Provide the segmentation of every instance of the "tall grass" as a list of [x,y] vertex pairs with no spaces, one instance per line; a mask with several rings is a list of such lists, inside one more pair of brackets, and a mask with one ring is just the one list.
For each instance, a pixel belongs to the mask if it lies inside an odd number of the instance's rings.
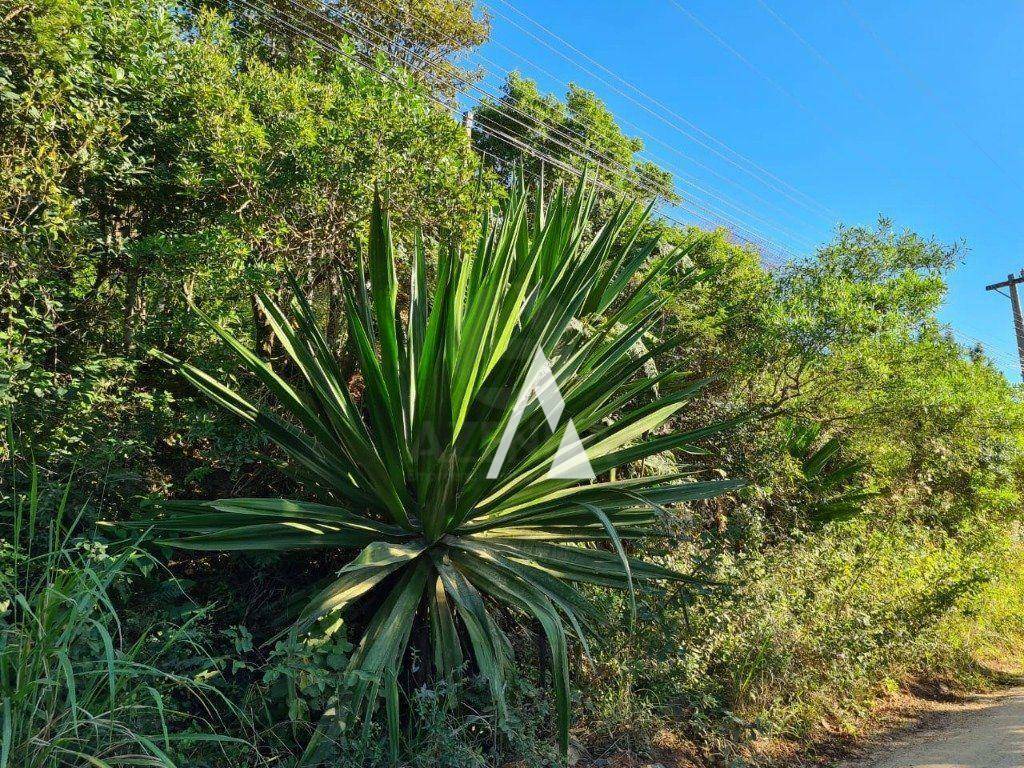
[[13,496],[0,524],[6,531],[0,546],[0,768],[56,768],[60,766],[155,766],[176,767],[177,756],[210,749],[237,749],[242,741],[210,733],[212,712],[232,710],[210,685],[158,669],[160,659],[186,639],[184,628],[161,627],[161,632],[143,632],[129,642],[118,614],[114,591],[147,556],[131,546],[112,556],[101,542],[73,536],[78,520],[66,520],[68,488],[53,510],[41,510],[38,474],[33,467],[27,493]]

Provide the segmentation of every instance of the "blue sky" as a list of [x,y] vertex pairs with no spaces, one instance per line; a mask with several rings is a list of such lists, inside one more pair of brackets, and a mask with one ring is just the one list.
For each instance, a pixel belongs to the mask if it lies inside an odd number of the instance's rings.
[[652,159],[672,169],[692,209],[673,212],[681,220],[730,219],[751,239],[762,237],[797,255],[828,238],[836,222],[871,223],[883,213],[898,225],[947,242],[963,240],[969,249],[950,281],[950,294],[941,316],[963,336],[981,339],[1002,368],[1018,381],[1008,300],[983,288],[1024,266],[1024,99],[1024,2],[917,0],[896,3],[873,0],[563,0],[483,0],[493,19],[492,39],[472,60],[489,70],[483,87],[493,90],[506,70],[515,69],[536,80],[542,89],[562,95],[569,80],[597,92],[632,133],[644,139]]

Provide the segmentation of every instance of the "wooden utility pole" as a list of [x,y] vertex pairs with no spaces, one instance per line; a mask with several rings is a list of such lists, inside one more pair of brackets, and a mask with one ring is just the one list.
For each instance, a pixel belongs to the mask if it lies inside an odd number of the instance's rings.
[[1006,281],[986,286],[987,291],[994,290],[1004,295],[1001,289],[1009,287],[1009,297],[1011,301],[1015,333],[1022,378],[1024,380],[1024,319],[1022,319],[1021,306],[1017,285],[1024,282],[1024,270],[1020,270],[1019,275],[1009,274]]

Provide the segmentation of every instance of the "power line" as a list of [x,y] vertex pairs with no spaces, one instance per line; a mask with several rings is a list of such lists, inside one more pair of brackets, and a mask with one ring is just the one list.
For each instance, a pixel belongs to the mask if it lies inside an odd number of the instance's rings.
[[951,326],[947,326],[952,334],[956,337],[966,346],[980,346],[988,357],[994,361],[1015,367],[1019,367],[1019,358],[1002,348],[991,343],[965,333]]
[[[653,196],[660,194],[657,190],[639,185],[632,179],[625,176],[623,172],[612,169],[601,163],[595,163],[588,153],[586,147],[582,150],[568,145],[564,142],[556,139],[555,143],[568,151],[576,153],[586,160],[587,164],[593,164],[605,171],[608,175],[619,180],[624,180],[627,186],[639,187],[643,191]],[[354,36],[362,42],[376,48],[376,44],[364,37],[357,34],[353,35],[352,31],[343,27],[337,19],[326,15],[315,9],[300,4],[294,0],[288,0],[293,7],[314,15],[319,19],[328,23],[347,35]],[[704,206],[697,204],[698,211],[690,210],[689,212],[717,227],[725,225],[727,229],[738,230],[742,231],[746,228],[738,225],[725,216],[723,221],[707,216],[708,209]],[[748,234],[739,236],[765,253],[778,251],[778,246],[770,242],[753,232],[748,230]],[[529,130],[530,126],[514,116],[506,114],[504,115],[513,121]],[[682,226],[688,226],[683,222],[681,222],[668,214],[662,213],[664,217]],[[512,145],[509,134],[503,134],[499,137],[504,143]],[[469,84],[471,87],[487,96],[494,98],[493,94]],[[496,126],[492,125],[485,132],[494,137],[496,130]],[[693,209],[694,203],[682,202],[681,207]],[[558,167],[558,165],[550,155],[544,155],[547,160]],[[375,30],[368,30],[381,38],[383,34]],[[358,24],[364,29],[368,29],[365,24]],[[618,194],[619,190],[608,189]],[[518,149],[523,150],[523,146],[517,145]],[[632,173],[633,169],[626,169],[627,172]],[[580,169],[572,169],[578,174]],[[413,56],[417,56],[416,52],[411,52]],[[524,113],[525,117],[531,117]],[[620,164],[620,168],[626,168]],[[770,263],[770,259],[764,259]],[[404,48],[403,52],[407,52]]]
[[[784,215],[794,217],[792,211],[788,211],[736,180],[721,173],[712,167],[672,145],[621,115],[616,115],[616,122],[626,127],[677,155],[688,163],[701,168],[722,181],[741,190],[760,202]],[[645,148],[638,154],[659,166],[671,171],[686,183],[712,194],[713,190],[707,190],[695,181],[695,177],[687,173],[672,163]],[[514,49],[495,39],[490,39],[487,44],[501,49],[510,55],[525,63],[534,70],[539,71],[561,88],[565,88],[567,84],[551,72]],[[475,56],[493,68],[510,75],[513,71],[496,63],[477,50],[467,56]],[[724,203],[745,210],[727,198],[720,198]],[[486,66],[479,65],[486,72]]]
[[[294,18],[286,19],[266,8],[260,8],[245,0],[235,0],[240,4],[259,16],[273,20],[291,31],[316,42],[326,49],[351,60],[355,60],[353,55],[334,44],[329,38],[325,39],[322,33]],[[526,153],[536,157],[578,177],[584,176],[586,172],[538,150],[491,126],[485,132]],[[369,58],[364,55],[361,65],[394,82],[399,82],[392,75],[373,66]],[[613,194],[620,195],[622,190],[616,190],[597,178],[591,178],[592,183]],[[425,95],[447,110],[451,109],[451,105],[447,104],[432,94]],[[691,225],[662,213],[662,216],[685,228]],[[320,20],[331,21],[319,15]],[[757,245],[753,242],[748,241],[752,245]]]
[[668,0],[668,2],[686,16],[703,32],[742,63],[759,77],[764,80],[794,103],[800,110],[806,114],[817,124],[831,135],[835,135],[834,130],[820,119],[815,111],[811,109],[789,89],[770,76],[753,62],[744,54],[733,46],[678,0]]
[[[506,0],[497,0],[504,5],[581,58],[587,61],[645,100],[647,104],[642,103],[599,74],[579,63],[578,59],[571,57],[524,27],[513,19],[485,2],[480,4],[568,62],[602,83],[689,140],[709,151],[747,175],[799,205],[819,215],[824,214],[831,218],[838,218],[835,212],[819,201],[801,192],[752,160],[732,148],[662,102],[608,68]],[[648,105],[654,105],[660,112]]]
[[[681,183],[693,188],[737,212],[741,215],[759,222],[782,234],[803,248],[813,249],[814,245],[805,237],[794,232],[778,222],[774,222],[748,209],[729,198],[722,195],[713,188],[707,187],[697,181],[678,166],[651,152],[645,148],[639,152],[640,157],[671,173]],[[721,174],[695,158],[666,145],[689,162],[701,167],[727,182],[735,185],[766,205],[770,206],[781,212],[785,211],[748,188]],[[665,143],[627,119],[616,115],[616,123],[632,129],[638,133],[659,143]],[[494,69],[502,70],[510,76],[513,71],[500,66],[481,54],[476,53],[480,59],[491,64]],[[536,67],[561,87],[567,87],[564,83],[542,68]],[[495,40],[491,43],[500,46],[519,58],[525,58]],[[486,67],[480,66],[486,71]]]
[[[629,173],[636,173],[635,168],[628,168],[618,161],[605,154],[598,152],[589,146],[589,137],[580,131],[574,131],[570,126],[559,126],[527,113],[513,104],[509,107],[529,121],[538,123],[540,127],[564,137],[569,136],[569,142],[582,146],[582,150],[575,146],[574,150],[583,158],[595,156],[606,164],[612,164],[624,169]],[[747,209],[740,205],[695,182],[683,178],[685,182],[738,212],[742,216],[759,222],[784,234],[791,239],[800,242],[801,248],[814,249],[814,244],[789,230],[783,226]],[[473,84],[467,84],[493,101],[492,106],[497,112],[502,112],[502,97]],[[702,208],[722,217],[726,222],[731,221],[731,216],[704,199]],[[676,168],[658,161],[654,164],[666,167],[676,175],[686,177]],[[393,14],[388,16],[401,24],[406,24],[407,29],[413,29],[412,24],[407,24]],[[480,58],[498,69],[504,69],[480,53]],[[688,196],[676,190],[681,198],[693,200],[701,200],[696,195]],[[426,31],[443,32],[434,26]],[[366,30],[366,25],[352,19],[356,23]],[[625,122],[616,115],[616,122]],[[789,256],[795,258],[793,254],[786,249]],[[511,74],[510,70],[505,69],[506,74]],[[480,66],[486,71],[486,67]]]
[[776,22],[786,30],[840,81],[854,96],[861,103],[868,104],[868,100],[853,82],[849,80],[837,66],[821,51],[802,35],[765,0],[756,0],[759,4]]
[[[781,26],[814,55],[816,59],[831,71],[834,75],[857,100],[869,107],[880,117],[891,119],[893,115],[873,99],[868,99],[860,89],[819,49],[811,43],[803,36],[777,11],[768,4],[766,0],[756,0],[766,12]],[[959,186],[975,203],[989,211],[995,218],[1001,218],[986,199],[975,194],[964,181],[955,174],[945,165],[932,162],[938,172]]]

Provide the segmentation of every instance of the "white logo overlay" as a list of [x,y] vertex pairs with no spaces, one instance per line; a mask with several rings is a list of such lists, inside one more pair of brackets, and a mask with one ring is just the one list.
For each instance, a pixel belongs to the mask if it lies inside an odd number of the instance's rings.
[[[487,474],[488,479],[497,479],[526,408],[532,398],[536,397],[553,433],[558,427],[565,405],[550,365],[542,350],[538,347],[511,415]],[[595,475],[571,417],[566,424],[565,429],[547,476],[552,479],[581,480],[594,480]]]

